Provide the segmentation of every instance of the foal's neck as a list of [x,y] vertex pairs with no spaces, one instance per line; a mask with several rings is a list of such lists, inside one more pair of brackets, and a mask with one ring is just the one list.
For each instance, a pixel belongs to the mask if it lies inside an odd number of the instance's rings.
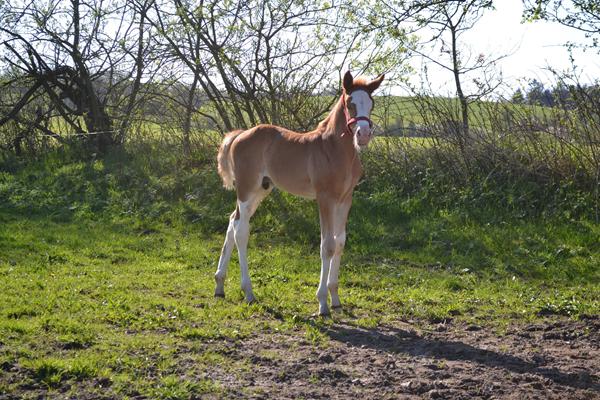
[[332,136],[332,138],[341,139],[345,141],[348,139],[352,140],[352,134],[348,132],[346,116],[344,109],[343,93],[326,118],[320,122],[317,129],[324,136]]
[[358,158],[358,152],[354,144],[354,134],[348,130],[347,123],[346,114],[344,110],[345,105],[342,94],[328,115],[318,126],[316,132],[329,144],[328,147],[335,153],[334,157],[339,161],[344,160],[348,162]]

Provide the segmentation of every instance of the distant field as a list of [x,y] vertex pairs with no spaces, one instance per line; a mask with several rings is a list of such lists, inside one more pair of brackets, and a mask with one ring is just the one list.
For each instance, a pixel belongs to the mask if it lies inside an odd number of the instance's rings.
[[[375,115],[376,122],[383,127],[393,128],[401,122],[405,128],[412,123],[416,125],[426,125],[436,121],[436,117],[445,120],[452,119],[456,121],[461,121],[460,105],[457,99],[440,97],[426,98],[391,96],[386,98],[376,98]],[[513,104],[502,102],[478,101],[469,104],[469,116],[470,126],[484,128],[490,128],[496,119],[504,123],[508,120],[515,120],[526,117],[534,117],[542,119],[552,114],[552,109],[536,106]]]
[[[405,97],[399,96],[379,97],[375,96],[376,103],[373,114],[373,120],[382,131],[396,132],[396,128],[401,125],[406,129],[412,124],[420,128],[429,124],[437,123],[439,119],[446,122],[451,119],[456,121],[460,120],[459,102],[455,99],[439,97],[429,98]],[[515,119],[534,116],[541,119],[546,118],[552,114],[552,109],[543,107],[494,102],[477,101],[470,105],[470,124],[474,127],[484,127],[489,129],[492,125],[490,118],[499,119],[504,123],[507,118],[501,117],[509,112],[511,118]],[[155,140],[166,139],[181,135],[181,129],[171,120],[166,120],[160,116],[151,116],[136,126],[136,135],[141,135],[146,138]],[[51,129],[66,136],[76,133],[73,128],[64,122],[60,116],[51,120]],[[200,112],[217,115],[212,106],[208,103],[200,107]],[[201,130],[197,127],[193,129],[192,135],[200,130],[204,133],[212,126],[203,120]],[[81,118],[81,125],[86,126]]]

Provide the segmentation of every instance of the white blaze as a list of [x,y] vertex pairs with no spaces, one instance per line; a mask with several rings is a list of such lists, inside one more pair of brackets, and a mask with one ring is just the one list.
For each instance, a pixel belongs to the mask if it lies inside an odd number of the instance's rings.
[[[367,92],[363,90],[358,90],[351,93],[349,101],[355,105],[356,113],[355,117],[366,117],[370,118],[371,110],[373,106],[373,102],[371,98]],[[361,134],[371,135],[371,128],[368,121],[362,120],[358,120],[352,127],[353,133],[355,134],[354,139],[355,145],[358,149],[360,147],[357,141],[358,139],[356,133],[360,127]]]

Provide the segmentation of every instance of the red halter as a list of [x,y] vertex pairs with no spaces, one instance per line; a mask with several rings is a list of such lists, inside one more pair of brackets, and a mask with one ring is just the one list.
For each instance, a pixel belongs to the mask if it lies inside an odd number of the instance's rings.
[[373,124],[370,118],[366,116],[350,117],[349,111],[348,111],[345,99],[345,95],[343,94],[342,93],[342,98],[343,108],[346,120],[346,125],[347,131],[343,132],[341,136],[343,136],[346,132],[352,135],[353,133],[351,127],[351,126],[359,121],[363,120],[368,122],[371,129],[370,136],[372,136],[372,130]]

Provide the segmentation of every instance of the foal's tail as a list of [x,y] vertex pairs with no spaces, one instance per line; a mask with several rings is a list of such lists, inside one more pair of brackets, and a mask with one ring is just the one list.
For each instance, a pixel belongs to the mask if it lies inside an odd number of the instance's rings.
[[230,164],[229,159],[229,153],[231,144],[237,136],[243,132],[243,130],[235,130],[226,134],[220,146],[217,158],[218,166],[218,172],[221,177],[223,181],[223,186],[227,189],[232,190],[234,187],[234,178],[233,171]]

